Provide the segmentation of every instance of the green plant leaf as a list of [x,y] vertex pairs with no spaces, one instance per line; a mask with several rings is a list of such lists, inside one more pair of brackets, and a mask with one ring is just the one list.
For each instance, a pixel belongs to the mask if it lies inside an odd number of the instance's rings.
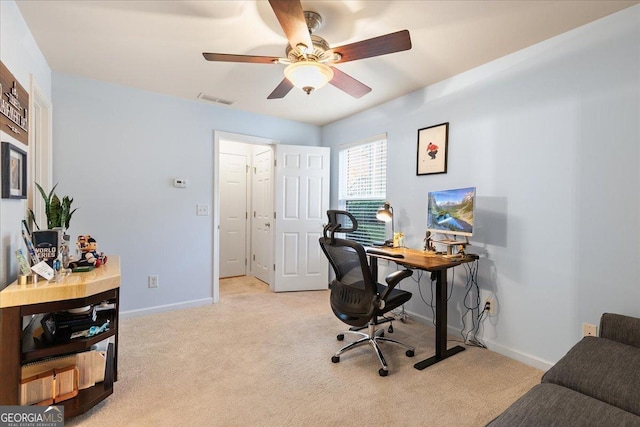
[[61,227],[61,217],[62,209],[60,200],[56,194],[53,194],[50,205],[50,215],[48,215],[48,227],[50,228]]
[[69,223],[71,218],[73,214],[77,209],[76,207],[74,210],[70,212],[64,223],[65,230],[69,228]]
[[[45,212],[47,219],[47,225],[49,229],[60,227],[68,228],[72,215],[78,209],[71,210],[71,205],[74,199],[64,195],[62,200],[55,194],[55,190],[58,184],[54,185],[48,195],[38,183],[35,184],[42,197],[45,204]],[[35,225],[35,215],[31,212],[32,218]]]
[[35,215],[32,209],[28,209],[28,218],[34,225],[37,230],[40,230],[40,228],[36,220]]

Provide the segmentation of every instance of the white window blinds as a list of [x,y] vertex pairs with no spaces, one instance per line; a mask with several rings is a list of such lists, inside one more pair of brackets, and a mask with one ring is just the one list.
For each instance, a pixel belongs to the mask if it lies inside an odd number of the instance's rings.
[[340,163],[339,190],[340,207],[352,213],[358,221],[358,229],[354,233],[350,233],[345,237],[359,242],[364,245],[368,245],[385,240],[385,223],[377,220],[376,215],[377,209],[383,205],[386,197],[386,138],[378,138],[372,141],[348,147],[340,152]]
[[346,149],[340,152],[341,168],[341,190],[340,199],[344,200],[363,199],[372,199],[370,198],[383,199],[386,197],[386,159],[387,155],[386,144],[386,140],[379,140],[379,141],[358,145]]

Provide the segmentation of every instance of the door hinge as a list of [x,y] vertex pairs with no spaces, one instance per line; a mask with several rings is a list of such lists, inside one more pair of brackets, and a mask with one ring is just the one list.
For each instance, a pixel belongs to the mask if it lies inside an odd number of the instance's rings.
[[273,218],[276,219],[276,213],[274,210]]
[[255,175],[257,172],[257,168],[255,167],[253,167],[253,171]]
[[250,169],[250,166],[249,165],[245,165],[246,167],[246,173],[249,173]]
[[276,266],[274,263],[273,265],[273,269],[275,272],[276,268]]
[[246,215],[245,216],[246,219],[248,219],[248,212],[245,212]]
[[245,266],[247,266],[248,262],[248,261],[245,257]]
[[277,159],[274,159],[274,167],[277,167]]
[[256,211],[253,212],[253,216],[255,219],[256,215]]
[[255,261],[256,257],[254,253],[253,256],[253,261]]

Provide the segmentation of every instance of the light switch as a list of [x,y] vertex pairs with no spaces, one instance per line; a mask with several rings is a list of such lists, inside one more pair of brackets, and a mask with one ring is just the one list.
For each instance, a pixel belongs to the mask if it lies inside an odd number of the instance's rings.
[[208,216],[209,214],[209,205],[205,204],[197,204],[197,216]]

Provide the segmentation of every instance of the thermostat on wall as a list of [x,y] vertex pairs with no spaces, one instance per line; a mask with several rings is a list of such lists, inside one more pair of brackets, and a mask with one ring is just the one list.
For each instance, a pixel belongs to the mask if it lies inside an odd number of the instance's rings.
[[179,188],[186,188],[187,186],[187,180],[183,178],[174,178],[174,187]]

